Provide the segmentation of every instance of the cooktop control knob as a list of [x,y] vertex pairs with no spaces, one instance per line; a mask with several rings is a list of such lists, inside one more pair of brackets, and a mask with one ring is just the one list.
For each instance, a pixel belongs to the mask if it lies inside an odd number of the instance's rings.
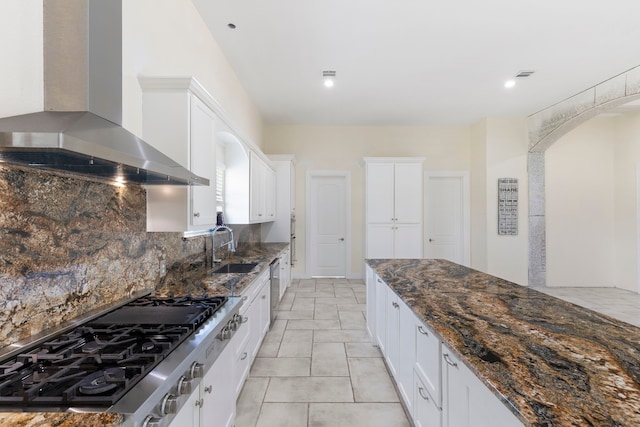
[[142,424],[142,427],[160,427],[162,419],[160,418],[155,417],[152,415],[148,415],[144,420]]
[[166,394],[163,399],[161,406],[161,412],[166,415],[174,414],[178,412],[178,397],[171,394]]
[[193,389],[193,380],[186,377],[187,376],[182,376],[179,380],[177,388],[179,394],[183,395],[187,395],[192,393]]
[[200,363],[196,362],[194,362],[191,366],[189,373],[191,378],[202,378],[204,374],[204,365]]

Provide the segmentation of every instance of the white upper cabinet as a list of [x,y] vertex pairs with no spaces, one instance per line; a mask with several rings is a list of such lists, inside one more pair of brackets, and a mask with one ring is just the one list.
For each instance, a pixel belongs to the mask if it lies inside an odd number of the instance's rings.
[[423,158],[365,158],[366,202],[365,216],[366,226],[366,258],[422,258],[422,253],[423,192],[422,185],[422,168]]
[[275,184],[276,206],[275,204],[276,217],[275,221],[262,225],[262,241],[267,242],[289,242],[292,234],[291,225],[291,220],[295,210],[295,159],[293,155],[268,155],[275,169]]
[[140,82],[143,92],[143,139],[176,161],[196,174],[208,178],[210,182],[210,186],[147,186],[147,231],[186,232],[206,230],[216,225],[216,217],[215,189],[216,183],[216,132],[221,123],[213,108],[219,108],[215,100],[193,78],[173,78],[141,77]]
[[250,160],[250,221],[253,223],[273,221],[276,219],[275,183],[276,179],[275,171],[269,166],[255,153],[251,151]]
[[276,173],[256,151],[246,148],[233,133],[226,131],[218,134],[219,139],[225,141],[226,159],[225,188],[226,198],[225,203],[225,221],[230,224],[264,223],[276,220]]

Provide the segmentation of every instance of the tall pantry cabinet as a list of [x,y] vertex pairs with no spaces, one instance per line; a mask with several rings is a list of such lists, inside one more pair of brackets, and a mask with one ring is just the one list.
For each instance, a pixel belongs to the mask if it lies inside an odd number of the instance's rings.
[[380,158],[369,157],[364,158],[365,166],[365,196],[366,200],[365,213],[366,234],[365,239],[365,255],[366,259],[387,258],[422,258],[423,196],[423,190],[422,179],[424,158]]

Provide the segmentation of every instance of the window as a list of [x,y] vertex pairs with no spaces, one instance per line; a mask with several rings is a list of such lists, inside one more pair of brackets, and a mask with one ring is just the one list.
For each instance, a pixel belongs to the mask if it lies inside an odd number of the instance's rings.
[[225,175],[226,169],[225,152],[224,145],[218,143],[216,146],[216,212],[224,212],[225,188]]

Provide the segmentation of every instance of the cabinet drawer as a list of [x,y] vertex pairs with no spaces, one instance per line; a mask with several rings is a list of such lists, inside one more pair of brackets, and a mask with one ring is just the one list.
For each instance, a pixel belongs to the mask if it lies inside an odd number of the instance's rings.
[[415,427],[440,427],[442,422],[442,414],[441,410],[430,395],[421,375],[415,369],[414,374],[414,413],[413,415]]
[[441,377],[441,343],[437,336],[431,330],[418,320],[416,320],[414,330],[416,341],[416,369],[421,376],[424,382],[424,386],[439,408],[442,408]]

